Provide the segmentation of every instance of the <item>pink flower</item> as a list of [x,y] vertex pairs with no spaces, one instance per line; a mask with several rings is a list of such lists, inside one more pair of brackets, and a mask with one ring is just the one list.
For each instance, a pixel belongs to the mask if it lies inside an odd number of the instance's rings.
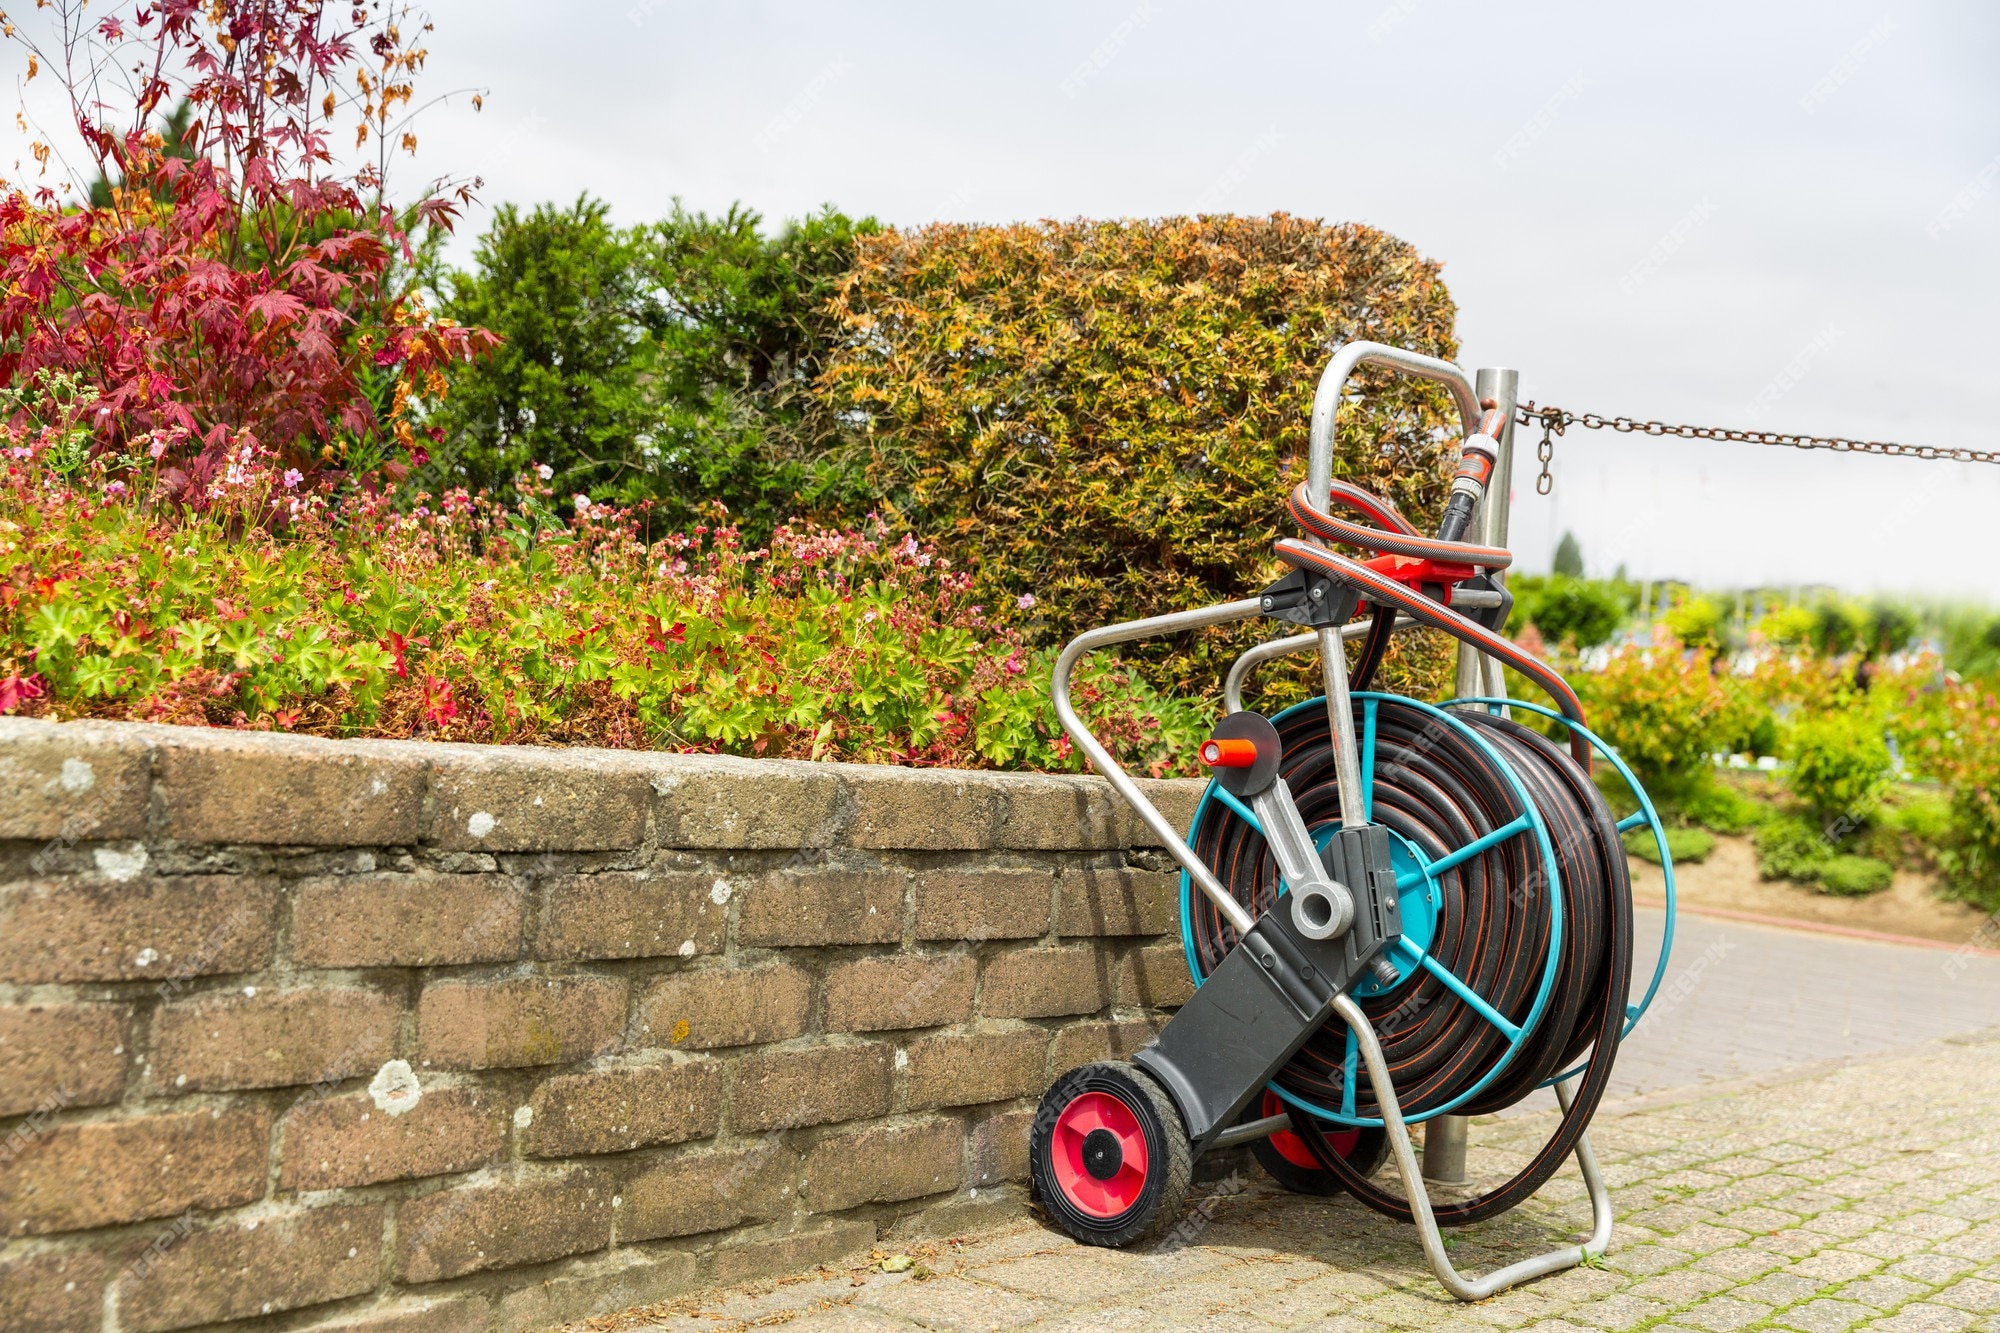
[[284,473],[282,478],[284,487],[289,490],[297,487],[303,479],[303,474],[297,469],[287,469]]
[[165,438],[156,436],[148,449],[152,459],[157,460],[161,458],[168,448]]
[[1025,611],[1033,608],[1037,605],[1035,597],[1031,594],[1024,593],[1017,600],[1017,608]]

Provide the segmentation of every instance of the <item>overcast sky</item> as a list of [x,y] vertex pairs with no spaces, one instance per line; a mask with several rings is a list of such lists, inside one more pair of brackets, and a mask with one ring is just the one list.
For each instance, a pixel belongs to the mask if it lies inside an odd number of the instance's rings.
[[[1156,0],[995,5],[438,0],[427,93],[476,84],[488,91],[483,114],[452,105],[426,114],[405,183],[441,171],[482,176],[488,204],[602,196],[626,223],[660,217],[674,197],[709,211],[741,201],[776,219],[829,202],[894,223],[1279,211],[1385,227],[1439,261],[1458,307],[1463,364],[1517,367],[1524,397],[1609,414],[1996,449],[2000,294],[2000,7],[1989,3],[1480,4],[1434,0],[1205,5]],[[1512,540],[1526,569],[1546,568],[1560,531],[1575,531],[1593,572],[1682,577],[1717,585],[1822,581],[1849,587],[1988,594],[1999,544],[2000,466],[1900,461],[1574,432],[1557,446],[1552,496],[1534,494],[1533,436],[1521,439]]]

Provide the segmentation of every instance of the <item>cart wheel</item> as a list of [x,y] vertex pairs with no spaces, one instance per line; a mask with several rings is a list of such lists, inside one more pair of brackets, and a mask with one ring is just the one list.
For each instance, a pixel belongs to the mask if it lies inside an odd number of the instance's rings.
[[1182,1117],[1166,1092],[1146,1073],[1126,1062],[1102,1062],[1081,1067],[1064,1074],[1042,1099],[1030,1133],[1031,1178],[1035,1194],[1057,1226],[1080,1243],[1123,1247],[1177,1221],[1192,1172],[1192,1154]]
[[[1320,1165],[1305,1142],[1295,1132],[1284,1130],[1253,1142],[1252,1151],[1260,1166],[1279,1184],[1292,1192],[1324,1196],[1340,1195],[1344,1189],[1338,1178]],[[1371,1175],[1386,1159],[1388,1142],[1381,1128],[1349,1128],[1323,1122],[1322,1129],[1332,1149],[1364,1175]],[[1276,1094],[1267,1089],[1259,1100],[1252,1102],[1240,1119],[1248,1121],[1280,1114],[1288,1109]]]

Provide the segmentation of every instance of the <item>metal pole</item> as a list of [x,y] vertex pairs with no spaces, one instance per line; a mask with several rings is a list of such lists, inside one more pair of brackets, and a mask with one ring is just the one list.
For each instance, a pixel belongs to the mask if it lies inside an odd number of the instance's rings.
[[[1476,518],[1477,540],[1484,545],[1505,547],[1508,539],[1514,454],[1514,414],[1518,396],[1518,371],[1502,368],[1480,368],[1475,375],[1475,393],[1482,403],[1491,397],[1504,415],[1494,472]],[[1426,1178],[1439,1184],[1465,1184],[1468,1119],[1445,1114],[1426,1122],[1422,1170]],[[1454,693],[1463,696],[1505,697],[1506,691],[1502,665],[1469,645],[1459,645]]]
[[1468,1117],[1455,1115],[1439,1115],[1425,1123],[1422,1162],[1423,1179],[1434,1183],[1454,1186],[1467,1183],[1466,1160]]
[[[1485,545],[1506,547],[1508,537],[1514,457],[1514,414],[1518,398],[1518,371],[1502,368],[1482,368],[1475,373],[1475,393],[1482,402],[1491,397],[1503,414],[1503,425],[1493,474],[1475,521],[1476,540]],[[1504,695],[1504,679],[1499,662],[1487,659],[1470,645],[1459,646],[1454,691],[1459,696],[1488,695]]]

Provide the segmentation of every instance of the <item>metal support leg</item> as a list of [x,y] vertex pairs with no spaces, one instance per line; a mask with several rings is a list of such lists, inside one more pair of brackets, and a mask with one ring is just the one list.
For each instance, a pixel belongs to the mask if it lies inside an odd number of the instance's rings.
[[[1405,1188],[1425,1255],[1440,1283],[1456,1298],[1468,1302],[1482,1300],[1529,1279],[1572,1268],[1607,1251],[1614,1222],[1608,1193],[1586,1135],[1577,1140],[1576,1155],[1593,1207],[1593,1231],[1586,1243],[1560,1249],[1514,1263],[1479,1278],[1465,1278],[1450,1262],[1424,1186],[1421,1173],[1376,1034],[1356,1002],[1347,994],[1336,996],[1333,1008],[1354,1032],[1374,1088],[1398,1171]],[[1572,1097],[1566,1084],[1556,1084],[1556,1094],[1565,1111]]]

